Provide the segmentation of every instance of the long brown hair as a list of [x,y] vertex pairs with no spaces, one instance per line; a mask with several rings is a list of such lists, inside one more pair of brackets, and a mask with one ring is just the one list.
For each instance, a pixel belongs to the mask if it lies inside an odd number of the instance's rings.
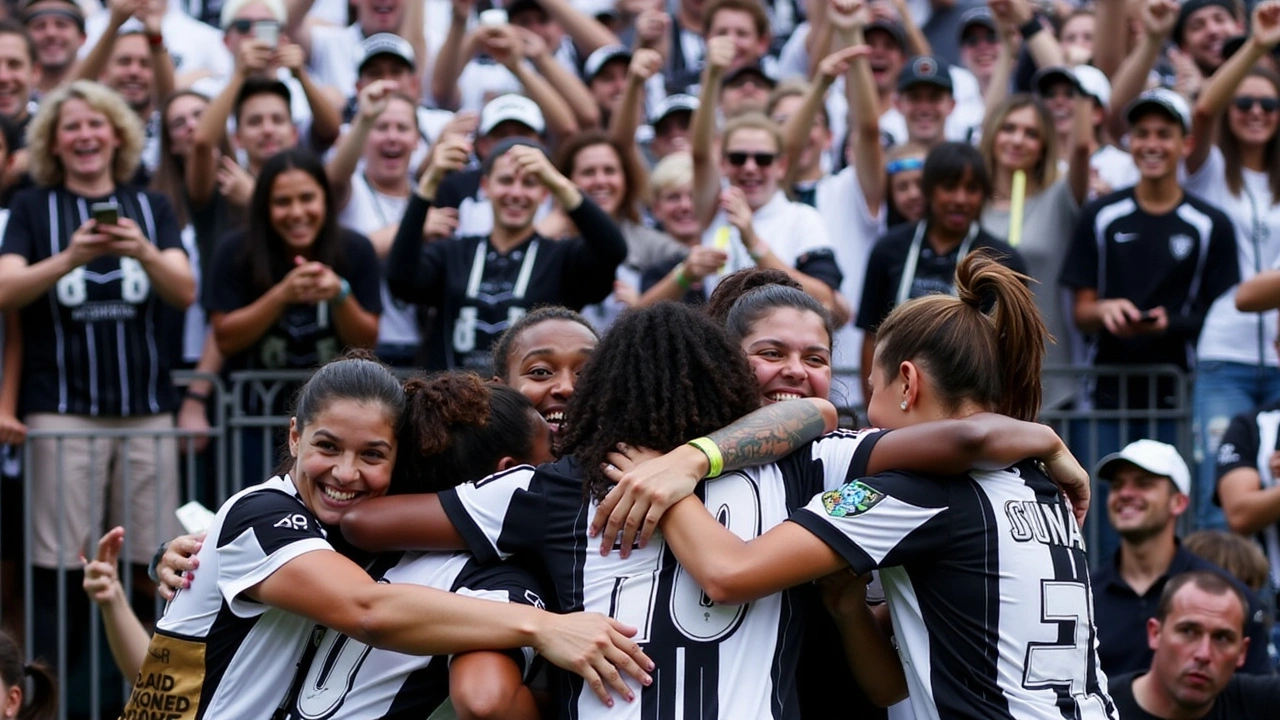
[[[1227,186],[1233,196],[1240,196],[1244,185],[1241,160],[1242,150],[1239,139],[1234,135],[1226,118],[1229,109],[1224,109],[1219,131],[1218,143],[1224,159],[1225,174]],[[1264,149],[1264,165],[1267,169],[1269,184],[1273,201],[1280,201],[1280,131],[1276,131],[1267,142]],[[1264,68],[1256,67],[1251,69],[1245,77],[1259,77],[1269,82],[1280,97],[1280,76]]]
[[987,409],[1022,420],[1035,421],[1041,405],[1040,377],[1048,332],[1026,283],[1031,279],[1000,264],[990,252],[978,249],[964,258],[957,267],[955,283],[957,296],[936,294],[912,300],[894,309],[877,329],[878,362],[887,379],[895,379],[902,361],[913,361],[929,375],[946,409],[956,409],[963,400],[972,400]]
[[1023,108],[1031,108],[1038,124],[1042,143],[1041,156],[1030,173],[1031,187],[1042,190],[1050,186],[1058,178],[1056,136],[1051,117],[1044,103],[1032,95],[1024,93],[1018,93],[1010,96],[986,116],[980,148],[990,176],[994,179],[997,175],[997,167],[994,147],[997,133],[1009,114]]
[[555,158],[557,169],[567,177],[571,178],[575,168],[578,155],[587,148],[602,145],[610,147],[618,157],[624,180],[623,198],[618,210],[616,219],[624,219],[636,223],[640,222],[639,206],[648,187],[647,171],[635,161],[635,152],[619,146],[609,134],[599,129],[592,129],[565,139],[561,144]]

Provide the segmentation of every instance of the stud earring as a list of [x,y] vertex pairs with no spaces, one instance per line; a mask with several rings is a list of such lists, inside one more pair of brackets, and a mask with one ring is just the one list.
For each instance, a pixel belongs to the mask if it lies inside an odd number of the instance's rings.
[[908,408],[908,402],[905,400],[901,402],[900,407],[905,412]]

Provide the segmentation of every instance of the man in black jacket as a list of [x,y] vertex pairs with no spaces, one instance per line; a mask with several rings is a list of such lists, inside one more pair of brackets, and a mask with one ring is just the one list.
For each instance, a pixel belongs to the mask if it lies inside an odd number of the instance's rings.
[[[493,231],[487,236],[455,237],[423,244],[423,225],[444,175],[463,168],[472,148],[461,138],[449,138],[438,143],[415,196],[411,199],[390,252],[387,280],[392,295],[402,300],[435,308],[438,315],[427,338],[427,369],[467,368],[491,374],[489,352],[492,342],[530,308],[554,303],[576,309],[602,300],[612,292],[616,268],[626,258],[627,245],[615,222],[551,164],[541,145],[527,139],[511,138],[496,145],[484,160],[481,184],[493,207]],[[557,198],[582,236],[555,242],[539,236],[534,227],[535,212],[550,193]]]

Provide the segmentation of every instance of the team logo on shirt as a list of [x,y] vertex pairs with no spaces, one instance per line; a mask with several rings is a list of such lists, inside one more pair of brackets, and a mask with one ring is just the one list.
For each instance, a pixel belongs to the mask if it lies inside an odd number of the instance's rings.
[[1228,442],[1220,445],[1217,454],[1217,464],[1222,465],[1234,464],[1240,462],[1241,458],[1233,443]]
[[859,481],[846,484],[837,490],[822,494],[823,505],[828,515],[835,517],[851,517],[867,512],[881,502],[886,496],[882,493]]
[[1186,258],[1190,253],[1195,243],[1191,237],[1185,234],[1178,234],[1170,237],[1170,250],[1175,259],[1182,260]]

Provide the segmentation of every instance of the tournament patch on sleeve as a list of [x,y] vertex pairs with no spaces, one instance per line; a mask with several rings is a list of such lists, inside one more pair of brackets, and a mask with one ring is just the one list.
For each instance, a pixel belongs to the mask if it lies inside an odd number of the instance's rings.
[[881,502],[886,496],[881,492],[858,480],[846,484],[838,489],[823,493],[821,497],[823,507],[828,515],[834,517],[852,517],[868,512]]

